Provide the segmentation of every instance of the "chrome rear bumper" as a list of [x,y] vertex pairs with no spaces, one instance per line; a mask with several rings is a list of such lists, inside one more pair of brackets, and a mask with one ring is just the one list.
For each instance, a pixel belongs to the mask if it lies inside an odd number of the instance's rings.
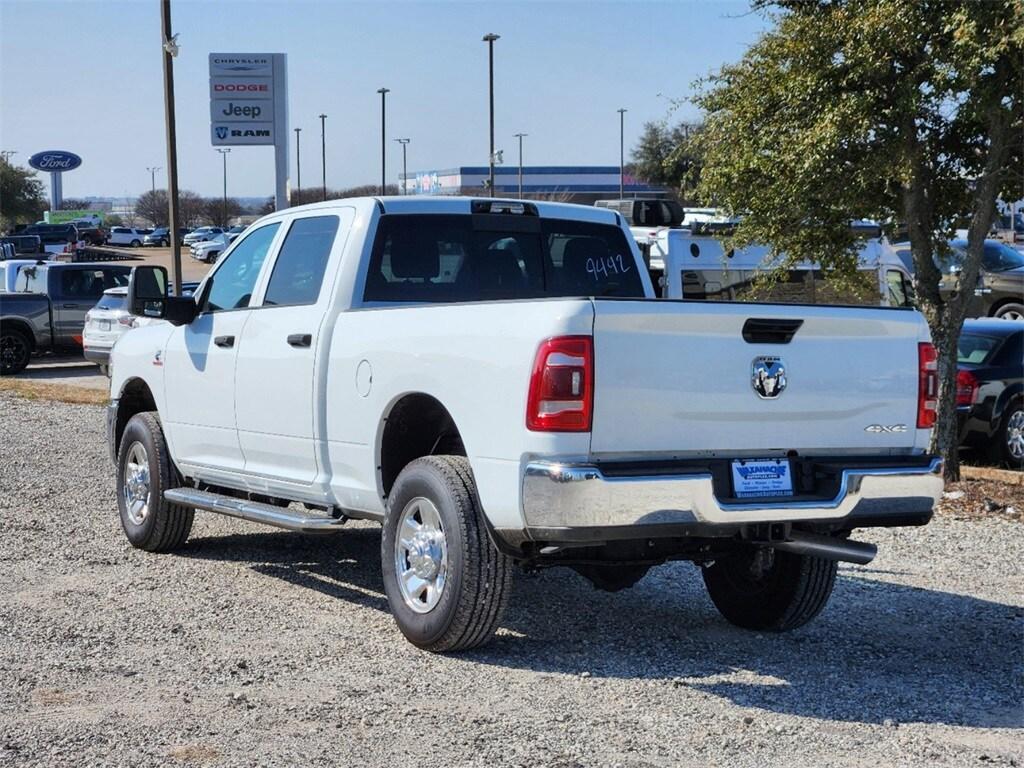
[[928,515],[943,492],[942,459],[934,458],[927,465],[860,468],[847,469],[842,472],[838,493],[831,499],[746,503],[722,503],[715,495],[711,473],[667,475],[608,477],[597,466],[534,462],[527,465],[522,486],[523,513],[528,528],[566,529],[678,524],[730,525],[771,522],[834,521],[852,517],[875,517],[886,514]]

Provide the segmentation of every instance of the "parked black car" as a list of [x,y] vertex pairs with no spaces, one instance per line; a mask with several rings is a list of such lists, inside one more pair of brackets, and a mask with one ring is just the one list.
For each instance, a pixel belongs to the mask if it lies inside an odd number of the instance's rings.
[[961,444],[979,450],[995,461],[1005,462],[1015,468],[1024,468],[1024,320],[966,320],[961,335],[958,351],[957,405]]

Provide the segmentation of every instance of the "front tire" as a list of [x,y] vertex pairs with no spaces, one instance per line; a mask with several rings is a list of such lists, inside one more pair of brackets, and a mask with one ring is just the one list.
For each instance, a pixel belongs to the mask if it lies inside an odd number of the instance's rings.
[[489,539],[468,459],[458,456],[431,456],[414,460],[402,470],[389,495],[382,539],[382,568],[385,591],[395,620],[405,637],[417,647],[434,652],[462,651],[488,643],[499,623],[511,589],[512,560],[498,551]]
[[1002,305],[997,309],[993,316],[1000,319],[1015,320],[1020,320],[1024,319],[1024,303],[1016,302],[1011,302]]
[[142,245],[141,241],[137,240],[132,240],[130,243],[130,247],[139,247]]
[[747,547],[724,556],[702,571],[708,593],[719,612],[732,624],[751,630],[781,632],[801,627],[817,616],[827,603],[833,589],[838,565],[836,561],[764,548]]
[[122,529],[133,547],[152,552],[167,552],[179,547],[187,540],[193,521],[194,509],[165,502],[162,492],[176,485],[177,473],[172,464],[158,417],[155,412],[142,412],[132,417],[126,426],[119,447],[117,469],[117,496]]
[[19,330],[12,328],[5,328],[0,335],[0,375],[13,375],[19,373],[27,367],[31,358],[31,342],[27,335]]

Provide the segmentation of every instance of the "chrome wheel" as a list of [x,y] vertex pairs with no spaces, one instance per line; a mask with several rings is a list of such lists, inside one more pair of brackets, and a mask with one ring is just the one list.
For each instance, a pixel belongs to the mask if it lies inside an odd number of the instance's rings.
[[1006,435],[1006,441],[1007,449],[1010,455],[1014,460],[1019,461],[1024,460],[1024,410],[1018,410],[1011,414],[1007,422]]
[[445,588],[448,563],[447,543],[438,509],[431,501],[423,497],[415,497],[407,503],[399,519],[395,544],[395,572],[403,601],[416,613],[427,613],[437,606]]
[[147,518],[150,508],[150,474],[148,456],[145,447],[139,442],[134,442],[127,451],[124,468],[123,493],[125,508],[129,520],[135,525],[141,525]]

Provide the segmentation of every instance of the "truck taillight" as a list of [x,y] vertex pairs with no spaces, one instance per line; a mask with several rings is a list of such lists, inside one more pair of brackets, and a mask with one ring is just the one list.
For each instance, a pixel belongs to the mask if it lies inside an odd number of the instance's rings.
[[956,403],[958,407],[963,406],[969,406],[974,404],[979,390],[980,384],[976,376],[971,372],[967,370],[959,370],[957,376]]
[[937,358],[934,346],[930,343],[919,343],[918,347],[919,367],[919,376],[917,422],[917,429],[929,429],[935,425],[937,417],[938,380],[937,373]]
[[585,432],[591,429],[593,401],[593,345],[591,336],[564,336],[546,340],[540,346],[536,355],[530,382],[527,407],[527,428],[532,431]]

